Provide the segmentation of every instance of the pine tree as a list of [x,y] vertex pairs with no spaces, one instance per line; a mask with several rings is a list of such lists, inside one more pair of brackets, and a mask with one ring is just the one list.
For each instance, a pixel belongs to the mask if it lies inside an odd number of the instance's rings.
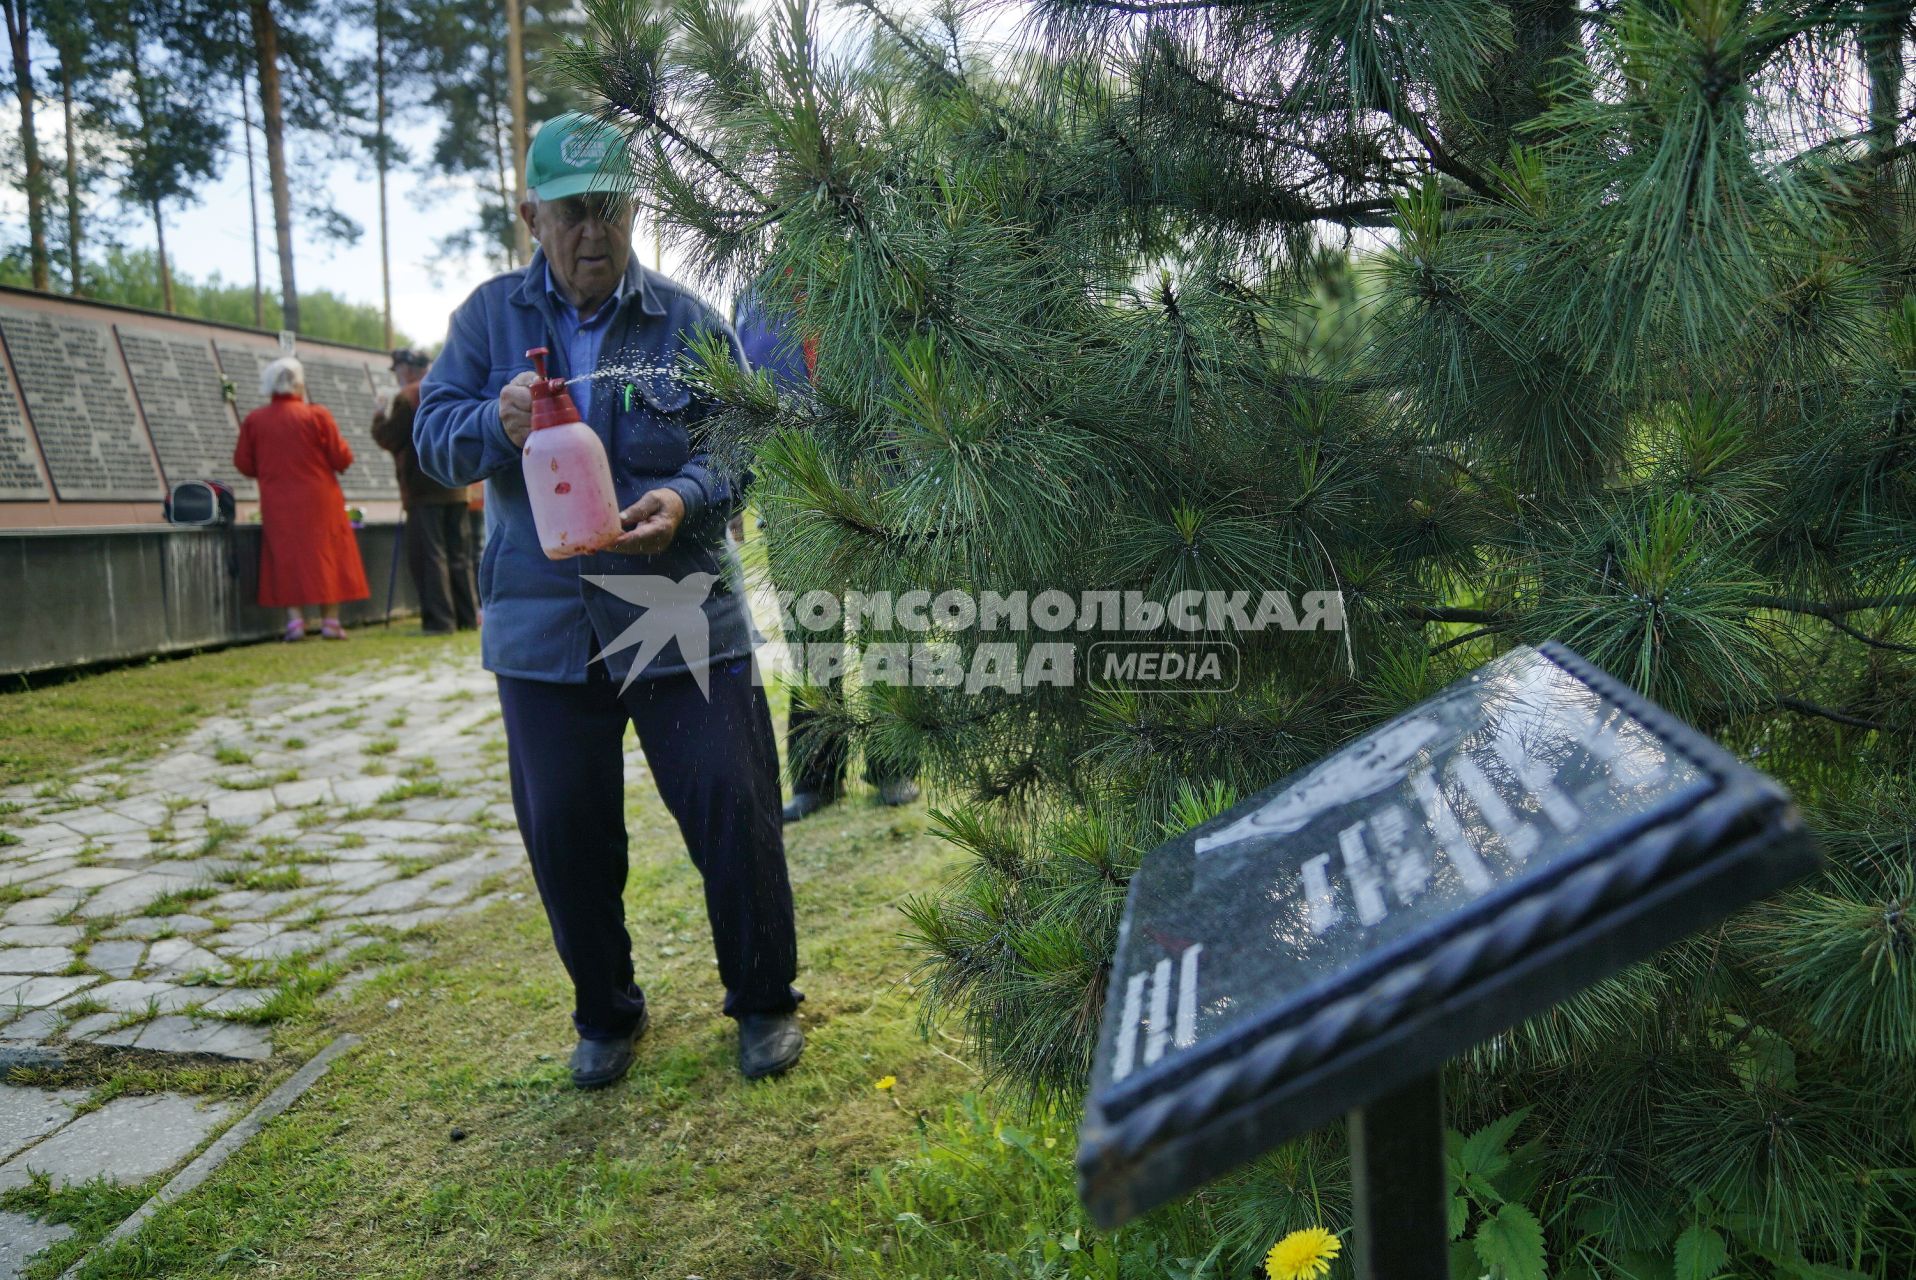
[[[1553,1275],[1668,1275],[1725,1245],[1737,1274],[1899,1276],[1916,1269],[1916,918],[1916,302],[1911,245],[1910,5],[1791,0],[1252,0],[1043,0],[1015,46],[992,50],[950,15],[915,23],[861,0],[862,29],[821,34],[817,10],[790,0],[764,31],[730,0],[594,0],[565,70],[641,159],[643,198],[715,287],[748,279],[779,293],[819,352],[814,386],[797,393],[710,363],[712,449],[755,472],[784,589],[1001,592],[1342,590],[1344,632],[1241,634],[1242,680],[1233,697],[1049,687],[1024,692],[874,685],[800,691],[879,758],[918,760],[939,786],[938,830],[971,856],[962,876],[911,903],[933,1016],[961,1016],[996,1079],[1030,1097],[1082,1090],[1127,878],[1144,852],[1515,644],[1558,638],[1789,783],[1825,838],[1827,873],[1479,1048],[1450,1090],[1463,1126],[1529,1107]],[[1299,1185],[1337,1185],[1335,1142],[1302,1143],[1200,1200],[1225,1223],[1281,1225]],[[969,629],[945,636],[968,656],[984,643],[1057,638]]]

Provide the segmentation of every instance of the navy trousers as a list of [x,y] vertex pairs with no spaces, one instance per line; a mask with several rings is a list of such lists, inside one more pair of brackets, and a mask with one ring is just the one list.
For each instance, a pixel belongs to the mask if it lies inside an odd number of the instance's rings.
[[791,1012],[802,997],[790,986],[796,971],[795,923],[780,821],[780,792],[774,732],[764,692],[753,679],[752,659],[743,658],[711,668],[709,702],[690,674],[637,680],[623,694],[598,663],[583,686],[498,676],[516,816],[558,952],[575,986],[574,1026],[584,1039],[613,1039],[630,1033],[643,1014],[646,999],[635,978],[622,900],[628,869],[624,805],[623,737],[628,722],[633,725],[661,798],[675,819],[701,877],[728,1015]]

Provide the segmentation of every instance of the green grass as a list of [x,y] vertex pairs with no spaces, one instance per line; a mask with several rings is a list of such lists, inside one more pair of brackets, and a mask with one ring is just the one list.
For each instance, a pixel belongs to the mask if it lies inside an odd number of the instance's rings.
[[[8,727],[0,737],[0,776],[12,783],[41,783],[105,756],[133,759],[160,753],[192,731],[207,714],[228,709],[263,688],[367,666],[386,668],[414,658],[477,653],[477,637],[470,632],[454,638],[408,636],[399,632],[367,628],[357,631],[351,644],[257,644],[172,659],[159,659],[60,682],[0,693],[0,723]],[[64,788],[56,784],[46,795],[58,799]]]
[[[336,1011],[306,991],[291,999],[278,1036],[292,1058],[304,1058],[344,1029],[367,1041],[193,1195],[151,1221],[137,1242],[91,1262],[85,1276],[398,1276],[791,1278],[802,1256],[831,1248],[827,1237],[795,1238],[791,1221],[801,1205],[823,1212],[875,1167],[919,1153],[922,1117],[941,1117],[978,1083],[952,1041],[919,1034],[897,903],[951,869],[953,854],[925,834],[922,810],[884,811],[860,796],[792,831],[788,845],[799,915],[808,1045],[805,1060],[788,1079],[751,1085],[736,1074],[732,1025],[722,1017],[698,878],[657,798],[635,792],[632,805],[633,869],[626,910],[654,1020],[631,1078],[604,1093],[578,1093],[567,1079],[569,990],[535,894],[526,896],[435,927],[431,952],[381,973]],[[898,1077],[895,1090],[873,1089],[883,1075]]]
[[144,916],[157,918],[189,912],[193,904],[217,896],[222,890],[212,885],[193,885],[166,893],[148,903],[141,913]]

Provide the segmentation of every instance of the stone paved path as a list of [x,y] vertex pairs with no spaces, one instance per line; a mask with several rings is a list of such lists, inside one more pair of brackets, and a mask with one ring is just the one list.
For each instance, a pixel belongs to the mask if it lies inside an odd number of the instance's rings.
[[[71,1057],[76,1046],[248,1060],[272,1057],[271,1025],[280,1008],[299,993],[354,983],[407,931],[529,885],[509,801],[494,685],[473,657],[450,654],[414,669],[360,671],[266,692],[242,714],[210,720],[175,750],[151,760],[91,767],[58,784],[0,790],[0,1065]],[[168,1094],[120,1098],[75,1117],[86,1093],[0,1087],[0,1192],[44,1171],[61,1184],[102,1176],[132,1183],[171,1169],[241,1109]],[[0,1280],[15,1274],[22,1257],[61,1237],[63,1229],[0,1213]]]

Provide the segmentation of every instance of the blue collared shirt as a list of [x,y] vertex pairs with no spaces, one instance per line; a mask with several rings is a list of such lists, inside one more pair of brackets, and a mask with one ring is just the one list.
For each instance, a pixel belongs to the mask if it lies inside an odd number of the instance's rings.
[[594,379],[590,376],[597,368],[603,343],[611,318],[626,295],[626,280],[622,277],[614,291],[591,316],[581,319],[576,309],[558,287],[548,264],[545,269],[545,289],[554,302],[553,313],[557,339],[564,349],[566,366],[575,380],[568,385],[568,391],[582,418],[589,421]]

